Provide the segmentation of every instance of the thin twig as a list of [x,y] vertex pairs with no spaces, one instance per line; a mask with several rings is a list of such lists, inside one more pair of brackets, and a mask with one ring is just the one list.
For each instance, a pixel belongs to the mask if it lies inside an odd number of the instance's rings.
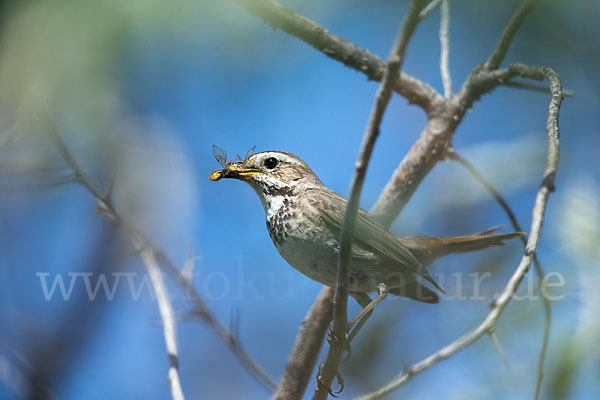
[[175,320],[172,306],[159,266],[156,261],[154,254],[151,248],[146,247],[140,250],[140,257],[143,262],[150,277],[157,299],[163,327],[163,331],[170,365],[168,376],[172,398],[175,400],[183,400],[184,397],[179,376],[179,366],[177,346],[175,330]]
[[319,374],[319,379],[313,399],[326,399],[329,393],[334,376],[338,373],[339,365],[343,353],[347,347],[347,314],[349,265],[350,261],[356,216],[358,210],[361,191],[373,148],[380,131],[380,125],[392,94],[392,85],[399,73],[408,43],[414,32],[419,21],[418,16],[425,4],[425,0],[413,0],[392,48],[386,70],[381,84],[376,95],[375,102],[363,138],[355,166],[355,171],[353,176],[343,222],[340,242],[340,255],[337,272],[335,297],[334,302],[333,341],[329,349],[325,363]]
[[[16,364],[14,368],[16,373],[21,374],[23,378],[31,387],[31,393],[37,393],[45,398],[52,400],[57,400],[59,399],[50,388],[45,385],[43,381],[36,379],[34,369],[29,360],[22,354],[13,347],[4,342],[0,342],[0,347],[2,347],[14,362]],[[0,366],[2,363],[2,358],[0,355]],[[6,361],[8,364],[9,360],[7,357]],[[25,397],[24,392],[22,397]]]
[[32,180],[21,183],[16,183],[0,184],[0,191],[30,190],[43,189],[60,186],[77,181],[78,177],[73,174],[67,174],[61,176],[57,175],[48,177],[42,175],[34,177],[35,181]]
[[41,115],[48,133],[63,158],[71,168],[78,181],[90,191],[96,199],[103,216],[124,232],[132,241],[136,249],[151,248],[161,267],[184,288],[185,292],[189,294],[194,306],[194,313],[204,321],[230,349],[242,365],[267,389],[272,390],[276,389],[276,384],[246,352],[237,337],[220,322],[191,283],[160,249],[155,247],[132,227],[126,224],[112,204],[111,199],[106,197],[83,170],[72,155],[61,138],[55,126],[47,116]]
[[550,193],[554,191],[554,182],[559,159],[560,144],[558,122],[559,110],[563,98],[560,79],[554,70],[550,68],[538,68],[521,66],[521,76],[534,79],[545,78],[549,81],[552,93],[552,97],[548,110],[547,126],[548,146],[548,153],[541,185],[538,191],[532,213],[532,220],[524,256],[503,290],[494,304],[492,309],[482,323],[473,330],[430,356],[408,368],[405,373],[401,374],[383,387],[359,398],[362,400],[377,399],[389,393],[408,381],[412,377],[420,373],[468,346],[483,335],[492,331],[531,265],[538,249],[545,212]]
[[440,61],[440,70],[444,91],[445,98],[450,98],[452,95],[452,88],[451,77],[449,69],[450,44],[449,37],[450,14],[449,5],[449,0],[443,0],[441,6],[441,18],[439,36],[441,50]]
[[[146,241],[143,237],[131,229],[123,228],[130,238],[151,279],[153,289],[156,295],[163,326],[163,331],[170,365],[168,375],[172,398],[176,400],[183,400],[184,396],[179,377],[179,365],[175,332],[175,322],[171,303],[151,246]],[[63,158],[69,165],[80,182],[93,194],[104,213],[111,213],[113,222],[118,222],[117,226],[124,227],[123,223],[112,207],[111,199],[104,196],[100,190],[83,171],[62,140],[56,128],[46,115],[42,116],[52,140],[59,150]]]
[[[362,73],[372,80],[379,81],[383,79],[386,66],[384,62],[369,51],[358,46],[328,31],[323,27],[272,0],[236,0],[239,4],[271,26],[281,29],[291,35],[307,43],[331,58],[341,62],[345,65]],[[403,72],[401,75],[397,75],[393,82],[393,90],[406,98],[409,102],[417,105],[427,111],[435,104],[443,100],[436,90],[425,83]]]
[[[541,86],[522,82],[513,81],[509,81],[502,84],[503,86],[520,89],[538,92],[544,93],[548,94],[551,93],[548,87]],[[574,97],[576,93],[572,90],[568,89],[564,89],[562,94],[566,97]]]
[[497,69],[503,60],[516,33],[519,29],[527,15],[529,14],[538,0],[526,0],[507,24],[499,41],[496,47],[486,62],[484,68],[489,71]]
[[293,400],[301,398],[304,393],[309,382],[323,341],[323,339],[332,317],[332,308],[334,292],[334,288],[324,287],[306,315],[303,320],[298,333],[297,338],[285,368],[282,378],[276,391],[272,398],[274,400]]
[[[508,203],[491,183],[481,175],[481,174],[471,163],[461,156],[453,149],[447,153],[449,158],[458,162],[462,165],[489,191],[506,213],[511,222],[515,231],[523,231],[514,213]],[[543,334],[543,340],[538,361],[536,385],[535,400],[539,398],[540,391],[543,378],[544,362],[547,352],[551,327],[551,304],[548,298],[542,295],[541,298],[544,309],[545,317],[545,324]],[[534,257],[534,263],[539,284],[541,288],[544,276],[544,270],[536,254]],[[524,246],[528,245],[525,237],[521,237],[521,240]]]
[[190,282],[192,280],[194,271],[196,264],[197,259],[196,256],[196,251],[195,247],[188,249],[184,265],[181,271],[181,275]]
[[510,368],[508,361],[506,357],[503,349],[496,335],[494,330],[490,330],[488,334],[493,344],[502,360],[506,367],[506,368]]
[[[482,95],[489,92],[499,85],[503,84],[519,74],[508,69],[504,70],[489,70],[482,66],[478,66],[471,73],[455,96],[442,102],[431,102],[436,106],[428,109],[428,121],[425,128],[417,140],[395,170],[380,195],[375,205],[371,208],[370,213],[382,226],[389,228],[408,202],[425,177],[438,162],[444,159],[446,152],[449,148],[456,128],[462,120],[465,114]],[[525,4],[518,10],[508,23],[501,39],[492,53],[491,59],[501,62],[514,35],[536,0],[526,0]]]
[[439,7],[443,0],[432,0],[427,6],[423,8],[419,15],[419,20],[422,20],[432,13],[437,7]]
[[241,364],[268,390],[273,391],[277,388],[276,382],[251,358],[242,345],[239,338],[218,319],[197,290],[187,278],[181,272],[173,262],[159,249],[154,248],[156,256],[164,270],[183,287],[186,293],[190,298],[194,305],[193,313],[209,326],[229,348]]
[[[545,320],[545,325],[543,335],[543,340],[538,361],[537,370],[536,385],[534,397],[534,400],[538,400],[540,397],[544,374],[544,364],[548,351],[550,331],[552,322],[551,309],[551,304],[548,298],[542,293],[541,297],[544,308]],[[538,260],[536,255],[534,259],[538,280],[540,283],[540,288],[544,277],[544,275],[542,267]]]

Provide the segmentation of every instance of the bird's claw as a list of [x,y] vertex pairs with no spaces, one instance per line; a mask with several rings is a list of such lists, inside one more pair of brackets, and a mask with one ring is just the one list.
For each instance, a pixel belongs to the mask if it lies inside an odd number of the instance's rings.
[[334,344],[333,343],[337,342],[337,337],[334,332],[334,326],[332,321],[329,327],[327,337],[327,341],[330,346]]
[[348,335],[346,335],[345,345],[345,349],[343,350],[347,351],[347,355],[344,361],[348,361],[351,357],[351,346],[350,342],[348,338]]
[[[331,346],[339,341],[339,338],[335,335],[334,330],[333,321],[330,325],[328,332],[327,339],[328,344]],[[345,360],[346,361],[350,358],[351,354],[351,347],[348,332],[344,335],[344,351],[348,351],[348,355]]]
[[324,390],[328,392],[328,394],[335,398],[337,398],[339,394],[343,391],[344,387],[344,380],[339,370],[336,372],[337,382],[340,387],[338,391],[334,392],[331,388],[326,386],[323,380],[322,374],[322,370],[324,366],[324,362],[321,362],[318,369],[317,382],[317,390]]
[[336,395],[340,394],[343,391],[344,387],[344,380],[339,370],[336,373],[337,380],[338,384],[340,387],[338,391],[334,393],[333,394],[330,388],[330,393],[333,397],[337,397]]

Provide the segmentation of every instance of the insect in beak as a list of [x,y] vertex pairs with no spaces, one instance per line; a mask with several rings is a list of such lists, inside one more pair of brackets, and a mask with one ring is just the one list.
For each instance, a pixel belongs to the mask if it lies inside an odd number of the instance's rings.
[[227,152],[215,144],[212,148],[215,158],[222,168],[213,171],[208,179],[213,181],[217,181],[224,178],[242,179],[240,177],[250,176],[262,172],[258,169],[254,168],[247,168],[243,165],[254,152],[255,146],[250,149],[246,154],[245,158],[242,160],[238,154],[238,160],[233,160],[227,161]]

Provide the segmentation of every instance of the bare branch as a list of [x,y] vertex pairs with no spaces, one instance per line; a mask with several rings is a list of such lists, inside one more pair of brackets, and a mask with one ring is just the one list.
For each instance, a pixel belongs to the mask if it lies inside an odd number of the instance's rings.
[[393,173],[390,179],[384,188],[375,204],[369,212],[381,225],[389,228],[408,202],[422,181],[435,165],[442,158],[450,144],[455,128],[459,121],[443,116],[432,116],[428,121],[425,129]]
[[444,96],[449,99],[452,95],[452,88],[451,77],[449,69],[449,56],[450,52],[449,29],[450,19],[449,0],[443,0],[441,6],[441,18],[439,36],[441,48],[440,65],[440,70],[444,91]]
[[277,390],[271,399],[284,400],[294,400],[300,398],[305,391],[312,374],[323,340],[324,336],[332,317],[332,309],[334,292],[334,288],[324,287],[312,306],[304,318],[300,327],[296,340]]
[[340,256],[338,265],[334,303],[333,339],[324,365],[320,372],[319,380],[313,399],[326,399],[328,395],[334,377],[338,372],[340,360],[347,346],[347,314],[349,265],[350,261],[355,224],[362,187],[374,145],[380,131],[380,125],[392,94],[392,85],[399,73],[408,43],[414,32],[419,21],[418,16],[425,4],[425,0],[413,0],[392,48],[386,70],[381,84],[376,95],[375,102],[363,138],[356,163],[343,222],[340,242]]
[[83,171],[62,140],[55,126],[46,114],[42,112],[41,117],[43,123],[48,129],[48,134],[55,145],[58,149],[62,157],[67,163],[72,170],[74,175],[74,178],[87,188],[94,196],[98,201],[106,199],[105,197],[88,176],[81,171]]
[[272,391],[276,389],[277,385],[273,379],[250,357],[241,344],[240,339],[219,320],[193,285],[161,250],[155,248],[155,254],[161,265],[166,272],[182,286],[186,293],[190,298],[194,305],[193,313],[209,326],[229,348],[243,366],[266,388]]
[[427,6],[423,8],[419,15],[419,20],[422,20],[432,13],[437,7],[439,7],[443,0],[432,0]]
[[[384,62],[369,51],[331,33],[321,26],[272,0],[236,0],[242,6],[265,22],[288,33],[307,43],[331,58],[341,62],[345,65],[362,73],[372,80],[379,81],[383,79],[386,66]],[[393,90],[403,96],[411,103],[418,105],[428,112],[434,105],[442,100],[437,91],[425,83],[404,73],[396,76],[393,82]]]
[[495,333],[495,331],[491,330],[488,334],[493,344],[502,360],[506,367],[506,368],[510,368],[508,361],[506,357],[503,349]]
[[[175,400],[183,400],[184,396],[179,377],[179,366],[177,346],[175,331],[175,321],[172,307],[166,287],[152,249],[148,247],[143,247],[140,252],[140,257],[143,262],[150,277],[157,298],[159,310],[163,326],[163,330],[170,366],[168,376],[172,398]],[[139,245],[143,245],[141,239]]]
[[502,35],[496,47],[485,64],[485,69],[489,71],[497,69],[503,60],[516,33],[519,29],[527,15],[529,14],[538,0],[525,0],[525,1],[506,26]]
[[41,380],[37,379],[36,372],[30,361],[22,354],[13,347],[4,342],[0,342],[0,347],[2,347],[10,357],[10,359],[0,356],[0,371],[10,368],[12,373],[0,372],[0,379],[4,380],[5,387],[12,387],[14,392],[24,398],[28,397],[23,389],[17,380],[21,380],[29,385],[30,393],[35,393],[44,398],[55,400],[59,398]]
[[[542,303],[544,307],[545,321],[543,336],[542,346],[540,350],[540,354],[538,359],[536,383],[534,398],[534,400],[538,400],[540,396],[542,383],[543,383],[544,371],[544,364],[548,351],[550,331],[552,323],[551,306],[549,299],[542,294]],[[541,287],[541,282],[543,281],[544,275],[542,267],[535,254],[534,260],[538,279]]]
[[[154,255],[154,251],[144,238],[132,229],[128,228],[123,228],[130,238],[144,265],[150,277],[153,289],[156,294],[163,327],[163,331],[170,365],[168,376],[172,399],[177,400],[183,400],[184,396],[179,377],[179,365],[175,331],[175,321],[172,306],[167,291]],[[119,226],[124,227],[122,221],[113,209],[110,198],[104,196],[87,175],[83,171],[60,137],[58,131],[48,118],[44,115],[45,122],[50,136],[64,158],[80,181],[96,198],[103,212],[112,214],[112,220]]]
[[194,271],[196,264],[196,250],[193,246],[192,248],[188,249],[188,253],[187,253],[183,268],[182,267],[181,274],[182,276],[189,281],[191,281],[193,276]]
[[[508,81],[504,83],[503,82],[503,86],[520,89],[527,90],[544,93],[551,93],[548,87],[541,86],[522,82],[512,81]],[[568,97],[574,97],[576,93],[572,90],[568,89],[563,89],[563,96]]]
[[430,356],[408,368],[406,372],[401,374],[396,378],[381,388],[360,398],[361,400],[372,399],[377,399],[389,393],[408,381],[413,376],[429,368],[473,343],[483,335],[492,331],[531,265],[536,254],[540,239],[544,216],[550,193],[554,191],[554,183],[560,152],[558,120],[560,106],[563,98],[561,83],[559,78],[555,71],[550,68],[539,68],[520,66],[521,76],[538,80],[542,77],[548,79],[552,93],[552,99],[548,108],[547,128],[548,144],[548,152],[544,174],[536,198],[532,213],[532,220],[525,252],[520,263],[494,304],[492,309],[483,322],[473,330]]
[[[429,118],[426,126],[419,138],[395,170],[370,212],[373,217],[382,225],[389,228],[408,202],[424,178],[438,162],[444,158],[446,152],[449,148],[456,128],[461,121],[465,114],[482,95],[489,92],[499,85],[503,84],[519,74],[516,70],[507,69],[503,70],[491,70],[483,66],[478,66],[472,72],[462,86],[458,94],[440,104],[436,102],[436,107],[431,108],[428,113]],[[508,23],[498,45],[493,51],[490,59],[501,61],[514,35],[536,0],[526,0],[525,4],[519,9]]]
[[185,290],[189,294],[194,305],[194,313],[210,326],[213,330],[229,348],[244,367],[264,386],[270,390],[274,390],[276,386],[275,382],[250,358],[241,345],[238,338],[219,321],[191,283],[160,249],[155,247],[132,227],[126,224],[113,206],[111,202],[93,182],[89,176],[85,174],[60,137],[58,131],[50,119],[41,110],[42,118],[49,135],[63,157],[73,171],[78,181],[90,191],[97,200],[99,209],[102,215],[123,231],[130,239],[136,249],[152,249],[153,256],[159,261],[161,267],[175,279]]
[[[523,231],[514,213],[506,201],[492,184],[484,178],[474,166],[460,155],[452,148],[448,153],[449,158],[458,162],[466,168],[492,195],[503,209],[509,218],[515,231]],[[552,321],[551,320],[551,304],[549,300],[546,296],[541,296],[542,303],[544,308],[545,320],[542,345],[538,362],[536,388],[534,400],[538,400],[539,396],[543,377],[544,362],[547,352]],[[544,270],[536,254],[533,259],[540,288],[542,283],[544,275]],[[525,237],[521,237],[523,245],[527,246],[527,241]]]

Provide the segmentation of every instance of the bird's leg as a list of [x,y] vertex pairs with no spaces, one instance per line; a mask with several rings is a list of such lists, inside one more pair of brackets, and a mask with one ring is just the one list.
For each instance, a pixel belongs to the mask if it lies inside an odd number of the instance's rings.
[[[359,322],[354,327],[349,335],[349,342],[351,342],[358,333],[362,327],[370,317],[373,313],[373,309],[362,317]],[[368,306],[372,302],[371,298],[365,293],[354,292],[356,293],[351,293],[352,296],[363,308]]]
[[[378,294],[376,298],[368,303],[348,324],[347,330],[350,331],[355,324],[359,322],[356,330],[355,328],[356,333],[353,331],[350,337],[350,341],[354,337],[360,328],[368,318],[376,305],[386,298],[389,291],[387,287],[383,282],[378,285]],[[355,297],[362,306],[364,297],[361,296],[361,300]],[[370,298],[366,295],[365,295],[368,300]],[[365,317],[363,322],[361,320]]]

